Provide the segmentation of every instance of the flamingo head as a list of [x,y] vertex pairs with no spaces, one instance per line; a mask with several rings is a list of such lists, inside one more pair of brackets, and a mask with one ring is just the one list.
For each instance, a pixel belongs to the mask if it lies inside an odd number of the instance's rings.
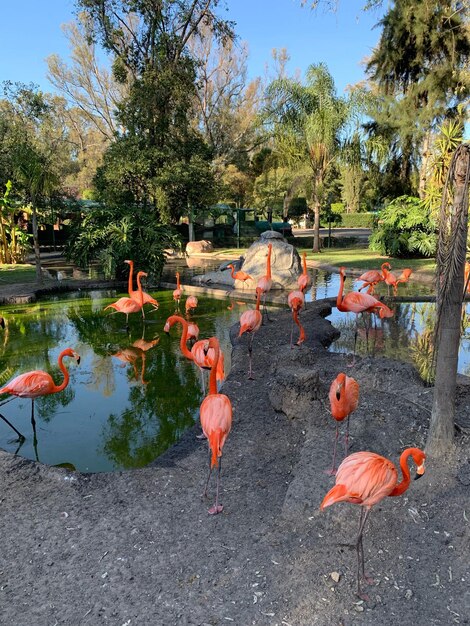
[[131,260],[124,260],[124,263],[131,265],[133,264],[133,261]]
[[139,271],[138,274],[138,276],[145,277],[149,276],[148,275],[147,273],[143,271]]
[[215,349],[220,347],[218,339],[216,337],[212,337],[205,341],[203,349],[205,356],[208,352],[210,348],[214,348]]
[[338,401],[341,399],[341,392],[344,387],[346,380],[346,375],[343,373],[339,373],[335,380],[336,386],[335,394]]
[[234,269],[234,265],[232,264],[228,264],[227,266],[227,270],[229,268]]
[[73,358],[76,360],[77,364],[80,364],[80,359],[81,361],[80,355],[70,348],[66,348],[62,353],[62,356],[68,356]]
[[425,472],[425,463],[426,453],[421,450],[417,448],[412,448],[411,455],[417,467],[415,478],[416,480],[423,476]]

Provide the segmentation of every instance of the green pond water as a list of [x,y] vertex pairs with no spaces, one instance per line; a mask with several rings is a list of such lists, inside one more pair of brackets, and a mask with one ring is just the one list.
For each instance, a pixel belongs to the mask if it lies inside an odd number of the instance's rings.
[[[171,291],[151,292],[160,302],[159,311],[148,313],[146,324],[137,313],[130,316],[129,331],[125,331],[125,316],[102,310],[122,294],[95,291],[51,298],[29,305],[18,305],[1,308],[8,326],[0,335],[0,382],[4,384],[20,373],[36,369],[50,372],[57,384],[63,380],[57,365],[57,357],[64,348],[71,347],[81,355],[81,362],[78,366],[73,359],[64,359],[70,373],[70,382],[65,391],[37,399],[35,405],[38,445],[34,445],[31,421],[31,399],[15,398],[3,405],[6,395],[0,399],[0,411],[27,438],[17,454],[52,465],[65,464],[85,472],[126,470],[147,465],[180,438],[181,434],[194,423],[203,397],[200,370],[181,355],[179,346],[180,326],[174,326],[169,336],[163,332],[164,321],[175,311]],[[231,350],[228,331],[246,307],[235,304],[233,310],[227,310],[228,300],[199,298],[199,306],[190,318],[200,326],[200,338],[217,335],[224,350],[226,373],[230,370]],[[14,453],[18,447],[15,433],[0,419],[0,447]]]

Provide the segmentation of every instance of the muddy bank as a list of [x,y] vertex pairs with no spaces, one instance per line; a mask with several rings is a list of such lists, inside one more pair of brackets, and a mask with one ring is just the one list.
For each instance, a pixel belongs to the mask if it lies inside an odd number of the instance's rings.
[[[457,438],[455,455],[444,467],[428,462],[426,475],[399,498],[389,498],[374,508],[364,539],[366,566],[376,583],[369,589],[370,603],[361,603],[355,596],[355,551],[343,546],[356,536],[359,508],[341,503],[320,514],[319,503],[335,480],[322,473],[331,461],[334,427],[326,400],[330,381],[346,367],[347,357],[325,351],[337,332],[323,316],[329,313],[329,303],[315,302],[302,315],[308,336],[303,348],[289,349],[290,312],[277,311],[274,322],[264,324],[254,339],[254,381],[247,381],[247,340],[237,340],[235,327],[232,369],[222,390],[233,400],[234,424],[224,449],[222,476],[223,513],[213,518],[206,513],[211,502],[201,498],[207,467],[207,444],[196,439],[197,427],[185,433],[180,442],[147,468],[126,473],[88,475],[47,467],[0,452],[2,547],[0,558],[0,623],[13,626],[96,625],[136,626],[209,625],[329,626],[468,623],[470,613],[469,568],[469,441],[464,428]],[[424,446],[432,397],[409,366],[384,359],[363,358],[346,371],[361,383],[360,406],[351,419],[351,451],[371,449],[396,461],[404,446]],[[463,423],[470,413],[470,389],[459,386],[458,414]]]

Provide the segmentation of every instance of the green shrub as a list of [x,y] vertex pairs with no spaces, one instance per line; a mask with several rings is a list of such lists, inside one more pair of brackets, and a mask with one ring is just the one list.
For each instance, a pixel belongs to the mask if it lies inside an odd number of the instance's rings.
[[341,226],[343,228],[373,228],[374,223],[375,213],[366,212],[368,213],[343,213],[341,217],[342,217]]
[[415,256],[422,257],[431,257],[435,255],[437,243],[436,223],[429,210],[420,199],[412,196],[401,196],[390,202],[386,208],[381,211],[377,218],[373,233],[370,239],[370,249],[384,255],[406,258]]

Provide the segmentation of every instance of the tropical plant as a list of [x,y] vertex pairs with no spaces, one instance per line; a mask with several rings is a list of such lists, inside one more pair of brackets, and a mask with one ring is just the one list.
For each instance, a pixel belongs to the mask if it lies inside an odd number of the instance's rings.
[[80,267],[86,267],[93,261],[97,261],[102,265],[106,278],[113,278],[121,273],[124,267],[123,261],[131,257],[139,267],[144,268],[152,279],[156,280],[160,277],[165,259],[164,249],[181,245],[178,237],[169,227],[156,222],[154,214],[137,207],[116,208],[112,211],[99,207],[91,210],[73,225],[70,239],[66,251],[66,256]]
[[408,196],[402,196],[390,202],[386,208],[380,212],[369,244],[370,249],[384,255],[399,257],[410,257],[415,256],[430,257],[435,254],[437,242],[436,223],[430,211],[419,198]]

